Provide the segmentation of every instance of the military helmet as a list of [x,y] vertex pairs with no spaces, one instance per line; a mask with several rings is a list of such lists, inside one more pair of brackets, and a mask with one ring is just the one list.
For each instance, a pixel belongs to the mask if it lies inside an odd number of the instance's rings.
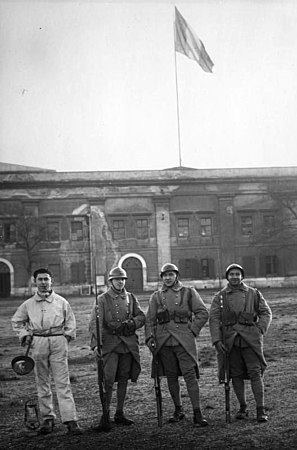
[[127,274],[125,270],[120,267],[114,267],[116,268],[112,268],[109,274],[108,280],[110,281],[111,280],[117,278],[122,278],[127,279]]
[[179,271],[178,267],[174,264],[170,263],[166,263],[162,266],[160,275],[161,279],[165,272],[172,271],[176,272],[177,274],[178,275],[179,275]]
[[233,269],[237,269],[241,271],[243,279],[244,277],[244,270],[242,266],[238,264],[234,263],[230,264],[226,269],[225,275],[226,279],[228,279],[228,275],[229,271]]

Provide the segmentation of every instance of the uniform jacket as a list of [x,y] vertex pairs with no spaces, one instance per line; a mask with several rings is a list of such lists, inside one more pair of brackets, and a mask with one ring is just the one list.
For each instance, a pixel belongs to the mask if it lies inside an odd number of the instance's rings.
[[90,318],[89,329],[92,349],[97,346],[96,315],[98,313],[100,336],[102,345],[103,359],[105,361],[110,353],[114,351],[119,344],[123,342],[133,357],[133,366],[131,369],[131,380],[136,381],[140,372],[140,361],[138,336],[135,332],[130,336],[125,336],[117,334],[117,330],[126,319],[133,319],[137,330],[143,326],[145,322],[145,315],[140,306],[138,301],[135,296],[124,289],[120,294],[110,287],[107,291],[98,297],[98,310],[95,302],[92,309]]
[[232,296],[236,295],[229,283],[219,292],[215,296],[212,302],[210,310],[210,331],[213,345],[218,341],[224,342],[228,350],[232,348],[236,336],[240,336],[255,352],[259,358],[261,363],[262,371],[264,371],[267,365],[263,353],[263,337],[266,333],[270,325],[272,318],[271,310],[269,306],[261,293],[256,289],[248,286],[242,282],[240,288],[243,293],[245,298],[244,307],[241,312],[234,313],[231,302]]
[[[150,298],[148,310],[146,316],[146,324],[145,328],[146,342],[151,336],[155,339],[157,343],[156,355],[163,345],[171,341],[175,342],[183,347],[189,355],[197,364],[197,375],[198,373],[198,359],[196,343],[195,339],[199,334],[202,328],[208,320],[208,312],[206,307],[197,291],[193,288],[183,287],[182,283],[178,281],[173,287],[169,288],[164,285],[160,290],[153,293]],[[159,323],[158,318],[158,313],[168,310],[170,320],[166,323]]]
[[75,339],[76,335],[76,321],[71,307],[67,300],[52,291],[48,297],[42,296],[37,293],[19,306],[12,318],[12,324],[13,330],[17,333],[20,340],[27,335],[33,335],[34,333],[47,335],[48,334],[58,334],[62,333]]

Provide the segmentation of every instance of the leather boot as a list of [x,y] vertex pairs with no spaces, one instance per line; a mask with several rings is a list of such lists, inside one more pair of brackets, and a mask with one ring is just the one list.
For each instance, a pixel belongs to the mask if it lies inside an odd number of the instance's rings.
[[135,423],[134,422],[134,421],[125,417],[122,411],[116,411],[114,418],[114,422],[117,424],[123,425],[125,426],[129,426]]
[[64,423],[67,427],[68,431],[69,434],[76,435],[81,435],[82,433],[82,431],[77,421],[69,421]]
[[265,411],[264,407],[257,407],[257,421],[260,422],[267,422],[268,420],[268,416],[265,412]]
[[42,425],[38,431],[39,434],[43,434],[44,435],[49,434],[53,432],[54,424],[54,420],[52,419],[45,419]]
[[203,418],[200,408],[196,409],[194,409],[194,413],[193,418],[194,424],[200,427],[204,427],[209,425],[208,424],[207,420]]
[[237,412],[235,418],[239,420],[242,420],[247,418],[248,416],[248,411],[246,406],[242,405],[241,405],[239,410]]
[[100,421],[99,426],[95,427],[95,431],[100,432],[107,432],[111,431],[111,427],[110,416],[109,410],[106,415],[107,416],[102,415]]
[[177,406],[175,409],[175,410],[172,417],[169,419],[169,423],[174,423],[178,422],[184,418],[185,416],[185,414],[183,410],[182,406]]

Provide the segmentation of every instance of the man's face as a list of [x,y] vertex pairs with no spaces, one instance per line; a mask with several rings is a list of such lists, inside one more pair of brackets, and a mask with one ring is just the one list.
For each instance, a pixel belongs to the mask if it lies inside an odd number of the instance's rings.
[[50,292],[51,288],[52,280],[50,275],[46,273],[42,273],[38,274],[35,280],[35,282],[39,292],[41,293],[45,293]]
[[113,278],[112,281],[112,283],[115,289],[119,291],[120,291],[125,287],[126,279],[124,278]]
[[231,269],[228,274],[228,280],[231,285],[235,287],[239,285],[241,282],[243,278],[241,271],[238,269]]
[[175,282],[177,278],[177,273],[174,271],[166,271],[163,275],[162,277],[163,281],[164,284],[168,287],[172,286]]

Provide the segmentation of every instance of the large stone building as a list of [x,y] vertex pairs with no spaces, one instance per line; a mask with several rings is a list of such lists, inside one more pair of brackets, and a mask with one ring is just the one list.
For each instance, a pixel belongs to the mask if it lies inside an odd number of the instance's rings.
[[294,235],[295,193],[297,189],[297,168],[213,169],[194,169],[180,167],[157,171],[81,172],[58,172],[34,168],[0,163],[0,186],[1,190],[0,211],[0,296],[28,294],[29,275],[36,267],[45,266],[54,272],[56,290],[61,293],[89,293],[96,282],[99,287],[105,285],[110,268],[119,264],[128,272],[129,278],[127,287],[135,291],[152,290],[158,286],[160,266],[170,260],[179,266],[183,281],[199,288],[219,286],[224,276],[224,269],[230,263],[236,261],[244,266],[249,283],[260,286],[297,285],[297,242]]

